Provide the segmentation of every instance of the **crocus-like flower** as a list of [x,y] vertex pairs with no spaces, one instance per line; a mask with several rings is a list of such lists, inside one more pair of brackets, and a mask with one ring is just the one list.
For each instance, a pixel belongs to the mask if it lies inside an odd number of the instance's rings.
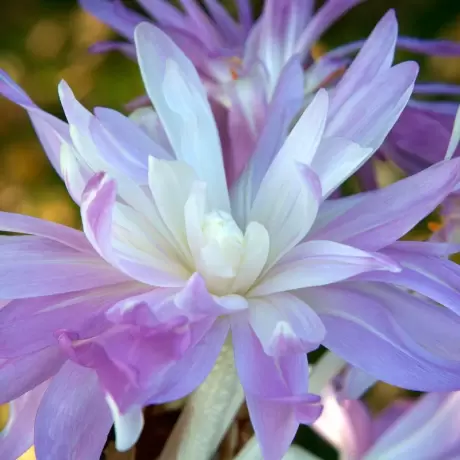
[[[266,0],[260,18],[253,23],[249,0],[236,1],[240,22],[235,21],[217,0],[205,1],[208,15],[196,0],[181,0],[182,10],[174,7],[161,0],[139,0],[140,4],[157,25],[168,34],[196,66],[211,98],[232,109],[228,118],[223,117],[220,121],[228,132],[230,145],[223,147],[235,150],[231,157],[233,162],[226,163],[227,176],[231,181],[241,173],[253,150],[265,118],[267,106],[273,98],[274,91],[285,65],[296,56],[301,60],[305,75],[299,78],[304,88],[304,104],[309,102],[317,90],[322,87],[333,88],[352,61],[351,56],[363,46],[364,40],[345,44],[328,52],[317,60],[313,59],[313,46],[333,23],[362,0],[328,0],[314,13],[312,1],[298,0]],[[410,174],[417,172],[442,159],[448,144],[458,104],[452,102],[434,103],[419,98],[435,95],[451,96],[460,94],[460,86],[425,82],[415,85],[414,93],[419,99],[412,99],[374,159],[390,159]],[[118,0],[79,0],[85,9],[119,32],[128,42],[100,43],[94,46],[95,51],[118,49],[133,57],[135,56],[133,41],[135,25],[145,20],[145,16],[128,9]],[[442,40],[423,40],[397,36],[397,22],[388,16],[386,29],[382,29],[379,37],[381,50],[392,59],[395,46],[416,53],[445,56],[460,54],[460,44]],[[368,162],[358,173],[362,187],[368,189],[376,188],[374,162]],[[294,100],[290,110],[299,109]]]
[[[135,442],[142,427],[142,406],[181,398],[197,387],[211,370],[224,343],[233,345],[236,366],[264,458],[278,460],[288,448],[300,422],[309,424],[320,414],[319,398],[308,393],[308,368],[306,353],[324,344],[349,362],[382,380],[420,390],[450,390],[459,386],[460,362],[457,342],[460,318],[449,309],[458,309],[460,293],[439,278],[441,267],[458,277],[458,267],[445,258],[448,247],[434,243],[394,243],[450,193],[460,180],[460,160],[449,160],[384,189],[339,200],[325,199],[378,148],[409,100],[418,68],[410,62],[391,67],[392,51],[382,52],[376,39],[387,26],[385,18],[361,50],[332,95],[320,90],[286,137],[286,129],[294,115],[288,108],[302,67],[294,58],[276,87],[265,127],[246,169],[230,189],[227,184],[218,133],[205,90],[192,63],[164,32],[145,22],[135,32],[137,55],[146,89],[161,124],[146,132],[131,119],[109,109],[96,109],[94,115],[79,104],[64,81],[58,88],[67,124],[40,110],[6,74],[1,74],[0,92],[26,109],[49,156],[81,210],[83,232],[25,216],[0,213],[0,230],[28,235],[0,237],[0,297],[5,303],[0,311],[1,329],[0,352],[0,402],[12,401],[49,380],[36,415],[34,439],[38,459],[97,458],[110,425],[114,420],[118,447],[126,450]],[[406,284],[448,307],[411,295],[397,286]],[[18,436],[17,442],[25,451],[31,439]]]
[[[460,392],[444,393],[429,393],[416,400],[398,400],[376,416],[372,416],[363,402],[358,400],[337,400],[333,390],[329,389],[323,398],[324,404],[323,414],[314,425],[315,430],[339,450],[339,458],[350,460],[402,460],[415,458],[422,460],[453,460],[460,457],[460,438],[457,427],[460,415]],[[303,457],[299,453],[299,460]]]

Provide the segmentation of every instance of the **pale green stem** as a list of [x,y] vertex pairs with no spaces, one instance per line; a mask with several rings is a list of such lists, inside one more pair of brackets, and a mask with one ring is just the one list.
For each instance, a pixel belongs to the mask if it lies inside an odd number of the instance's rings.
[[244,399],[244,394],[236,373],[231,342],[226,342],[212,371],[204,382],[190,397],[164,448],[159,460],[189,460],[194,459],[209,460],[216,450],[236,415]]

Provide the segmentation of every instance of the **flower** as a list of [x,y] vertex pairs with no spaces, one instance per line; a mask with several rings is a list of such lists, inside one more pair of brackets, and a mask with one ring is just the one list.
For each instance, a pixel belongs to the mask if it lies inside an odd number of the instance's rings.
[[[291,93],[289,76],[297,75],[301,65],[294,59],[275,89],[267,123],[246,169],[231,187],[227,185],[219,136],[203,85],[193,65],[165,33],[145,22],[135,28],[136,49],[144,82],[159,122],[146,131],[132,119],[108,109],[96,109],[94,115],[81,106],[63,81],[58,88],[67,124],[40,110],[6,74],[1,74],[0,93],[27,109],[39,137],[74,200],[80,205],[83,232],[25,216],[0,213],[0,230],[28,235],[0,237],[0,298],[6,302],[1,310],[0,379],[2,402],[12,401],[50,380],[37,411],[34,436],[37,459],[96,458],[113,420],[119,449],[130,448],[142,429],[142,406],[181,398],[195,389],[211,371],[223,345],[233,345],[236,368],[265,459],[279,459],[288,448],[300,422],[311,423],[320,414],[319,397],[308,393],[308,367],[306,353],[324,344],[346,360],[383,380],[416,389],[450,390],[459,386],[458,316],[449,309],[458,309],[459,291],[447,287],[439,272],[443,266],[457,276],[457,266],[445,258],[449,246],[432,243],[394,243],[444,198],[459,182],[460,160],[448,160],[384,189],[334,201],[326,198],[376,151],[398,118],[410,96],[417,72],[416,64],[409,62],[392,67],[390,56],[374,45],[389,18],[379,24],[332,95],[320,90],[289,133]],[[450,308],[440,308],[429,300],[416,297],[397,287],[406,284]],[[15,440],[26,450],[31,438]]]
[[[254,148],[261,130],[266,123],[265,115],[286,65],[293,59],[300,59],[304,73],[291,80],[303,93],[300,101],[293,97],[289,110],[299,111],[300,107],[309,103],[316,92],[322,87],[333,88],[339,83],[344,72],[352,61],[351,56],[362,47],[364,40],[348,43],[326,53],[317,59],[313,59],[314,44],[333,23],[363,0],[328,0],[314,13],[312,9],[313,3],[302,0],[268,0],[264,2],[263,11],[257,22],[252,20],[250,1],[244,0],[236,2],[240,22],[235,21],[216,0],[206,0],[207,14],[195,0],[180,1],[184,11],[167,4],[162,0],[139,0],[140,4],[160,28],[168,34],[196,66],[211,98],[232,109],[220,122],[228,131],[229,145],[223,147],[234,151],[226,165],[227,176],[231,182],[242,172]],[[460,86],[438,83],[425,82],[415,85],[413,97],[373,159],[391,160],[408,173],[412,174],[442,160],[448,144],[458,104],[451,102],[433,102],[422,99],[428,96],[455,96],[460,94]],[[80,0],[82,7],[119,32],[128,42],[100,43],[93,46],[94,51],[120,50],[135,58],[133,42],[135,26],[147,18],[123,6],[119,0]],[[394,12],[390,11],[384,20],[386,27],[381,27],[377,45],[392,61],[395,48],[428,55],[451,56],[460,55],[460,45],[446,40],[423,40],[410,37],[399,37]],[[373,160],[365,164],[357,173],[364,189],[376,189],[375,165]]]
[[460,441],[456,430],[460,401],[460,393],[428,393],[415,400],[405,399],[397,400],[376,416],[372,416],[364,402],[357,400],[338,400],[333,389],[329,388],[324,398],[324,410],[322,415],[314,425],[314,429],[339,450],[340,457],[352,460],[368,460],[389,459],[400,460],[410,458],[441,460],[448,458],[457,458],[460,454]]

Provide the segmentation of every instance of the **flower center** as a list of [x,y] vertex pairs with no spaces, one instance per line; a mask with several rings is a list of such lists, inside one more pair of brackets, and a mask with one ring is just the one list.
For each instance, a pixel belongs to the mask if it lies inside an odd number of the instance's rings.
[[220,277],[226,278],[233,277],[239,264],[244,240],[244,235],[230,214],[222,211],[213,211],[205,215],[202,227],[204,241],[204,246],[202,250],[202,256],[205,263],[212,273]]

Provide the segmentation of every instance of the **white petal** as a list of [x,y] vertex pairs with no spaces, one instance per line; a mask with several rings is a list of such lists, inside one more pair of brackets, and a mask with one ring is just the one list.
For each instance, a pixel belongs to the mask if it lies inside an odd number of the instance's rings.
[[185,162],[160,160],[150,156],[149,161],[149,185],[157,208],[164,223],[170,234],[176,248],[182,255],[185,261],[191,262],[192,260],[188,244],[185,223],[184,209],[192,188],[192,184],[197,180],[193,170]]
[[121,414],[115,402],[108,394],[106,398],[107,403],[111,411],[114,422],[115,436],[115,443],[116,449],[122,452],[129,450],[138,440],[144,425],[144,420],[141,408],[137,407],[132,408],[124,414]]
[[245,233],[244,238],[242,260],[232,287],[232,292],[238,292],[244,294],[253,284],[262,272],[268,257],[270,245],[270,239],[267,230],[260,224],[256,222],[251,222],[248,226]]
[[214,207],[228,212],[230,208],[220,141],[215,121],[207,99],[205,90],[193,65],[167,35],[149,23],[142,23],[136,28],[135,40],[141,72],[147,92],[160,118],[177,158],[191,165],[200,179],[208,184],[210,191],[210,199]]

